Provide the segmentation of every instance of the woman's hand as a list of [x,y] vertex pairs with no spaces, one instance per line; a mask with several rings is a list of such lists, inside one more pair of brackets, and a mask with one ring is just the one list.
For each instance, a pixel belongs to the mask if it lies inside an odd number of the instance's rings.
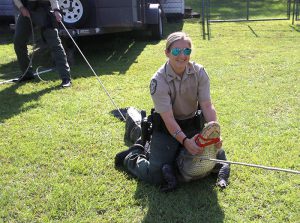
[[62,20],[62,16],[60,12],[56,10],[55,9],[54,14],[55,16],[58,23],[59,21],[59,24]]
[[[199,155],[203,153],[204,149],[204,147],[200,147],[196,144],[195,140],[198,134],[196,134],[193,138],[189,139],[186,139],[184,143],[184,147],[187,149],[190,154],[195,155]],[[221,137],[220,136],[220,141],[215,144],[215,146],[217,149],[221,149],[222,147],[222,145],[223,141]]]
[[197,137],[197,133],[193,138],[190,139],[186,139],[184,143],[184,147],[187,149],[190,154],[195,155],[199,155],[203,153],[204,149],[203,147],[200,147],[196,144],[195,139]]
[[19,9],[22,16],[30,18],[30,14],[27,8],[23,6]]

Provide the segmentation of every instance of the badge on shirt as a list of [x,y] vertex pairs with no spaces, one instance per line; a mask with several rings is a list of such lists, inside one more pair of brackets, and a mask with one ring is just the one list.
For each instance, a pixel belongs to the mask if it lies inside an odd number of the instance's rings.
[[150,85],[150,92],[152,96],[156,91],[157,85],[157,80],[153,79],[152,78]]

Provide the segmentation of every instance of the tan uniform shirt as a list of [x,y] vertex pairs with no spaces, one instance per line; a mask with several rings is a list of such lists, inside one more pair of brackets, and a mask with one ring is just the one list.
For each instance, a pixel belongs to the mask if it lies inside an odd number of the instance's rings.
[[[37,1],[50,2],[51,6],[51,7],[54,11],[54,9],[59,9],[59,5],[57,0],[27,0],[30,1]],[[19,10],[23,5],[21,1],[22,0],[13,0],[14,2],[14,3]]]
[[209,78],[207,74],[202,65],[197,64],[194,62],[189,62],[181,79],[176,73],[175,74],[168,62],[158,70],[156,74],[152,77],[150,85],[150,91],[156,112],[161,113],[173,110],[174,117],[179,120],[187,119],[193,117],[198,107],[198,103],[205,101],[210,100],[210,85]]

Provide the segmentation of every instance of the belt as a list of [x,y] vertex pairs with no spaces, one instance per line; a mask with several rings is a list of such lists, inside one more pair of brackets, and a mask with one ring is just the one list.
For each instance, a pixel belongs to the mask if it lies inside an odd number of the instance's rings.
[[[177,120],[176,118],[176,121],[183,131],[184,131],[193,127],[196,129],[201,130],[203,127],[200,121],[203,117],[203,115],[204,114],[200,113],[191,118],[183,120]],[[168,134],[169,134],[164,122],[161,117],[159,113],[154,112],[152,115],[153,121],[153,130],[156,131],[164,132]],[[204,126],[204,123],[203,124]]]

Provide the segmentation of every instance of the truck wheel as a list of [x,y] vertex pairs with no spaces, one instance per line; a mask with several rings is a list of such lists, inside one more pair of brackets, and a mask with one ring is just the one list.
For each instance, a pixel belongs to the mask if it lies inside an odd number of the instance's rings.
[[85,23],[90,10],[90,6],[88,1],[84,0],[59,0],[58,2],[60,7],[62,10],[63,21],[66,26],[72,28],[76,27],[78,28],[83,25]]
[[158,23],[156,24],[152,24],[151,26],[152,38],[156,40],[161,40],[163,37],[163,20],[162,13],[161,9],[159,9],[158,18]]

